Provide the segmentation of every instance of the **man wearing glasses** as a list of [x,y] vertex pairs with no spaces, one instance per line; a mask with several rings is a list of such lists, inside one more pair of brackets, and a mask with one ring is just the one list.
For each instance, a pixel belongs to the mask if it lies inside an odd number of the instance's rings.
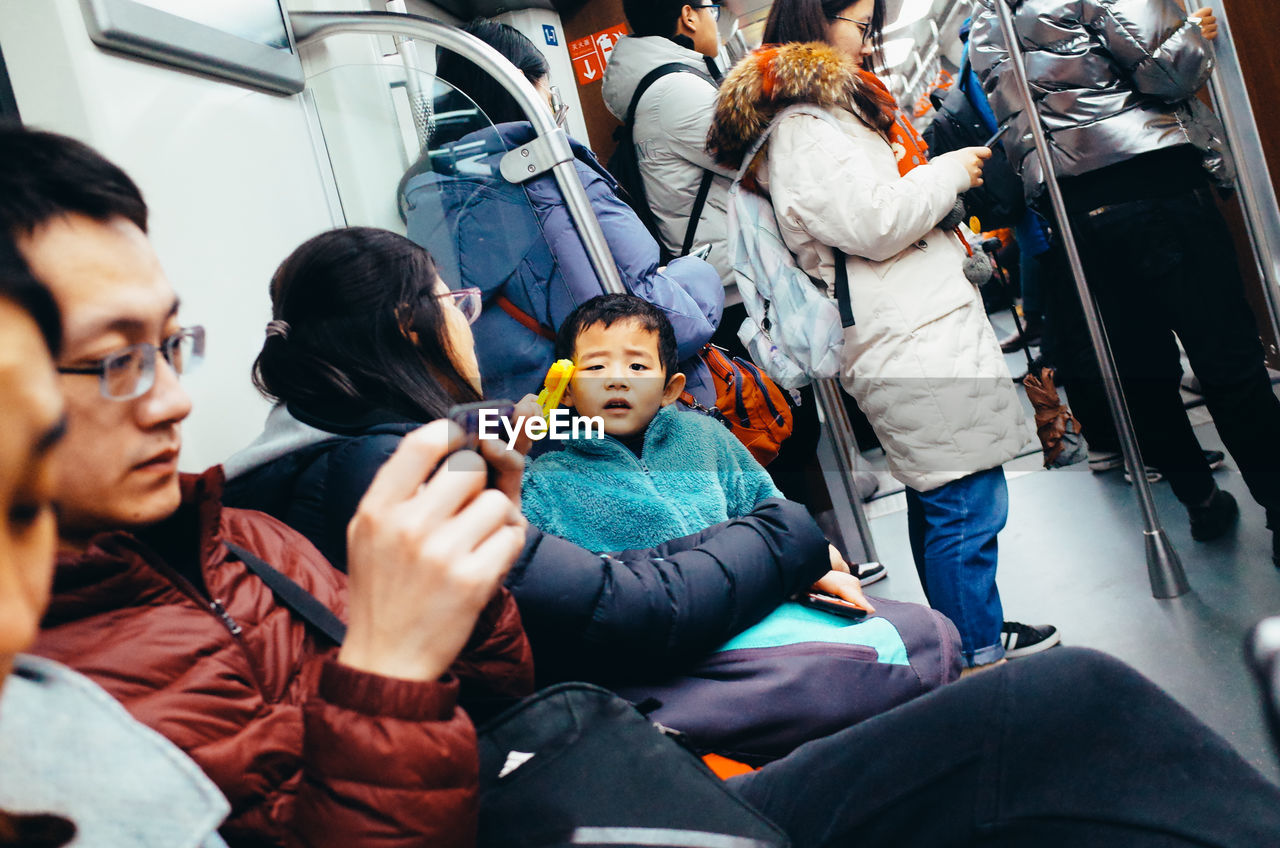
[[725,281],[730,273],[726,248],[726,202],[733,173],[718,167],[704,148],[716,97],[719,72],[714,63],[720,47],[718,24],[722,7],[717,3],[686,3],[669,0],[623,0],[624,12],[633,34],[617,42],[605,72],[602,95],[609,110],[623,121],[643,80],[659,67],[670,71],[653,81],[636,102],[634,142],[647,200],[665,246],[675,255],[681,255],[705,174],[710,176],[690,248],[711,245],[707,257]]
[[[409,435],[370,488],[349,534],[348,560],[356,590],[302,536],[263,514],[221,506],[221,469],[179,476],[181,425],[193,405],[180,381],[204,356],[204,331],[179,321],[179,302],[146,235],[147,207],[128,175],[79,142],[52,134],[0,128],[0,238],[13,237],[32,273],[48,286],[62,311],[64,345],[57,362],[68,425],[51,487],[58,510],[58,558],[52,600],[33,652],[77,668],[113,695],[135,716],[181,747],[227,796],[232,812],[220,832],[231,844],[296,845],[420,844],[453,848],[474,844],[477,758],[472,722],[459,705],[459,684],[450,671],[461,656],[458,676],[484,682],[498,699],[520,697],[532,688],[531,655],[513,602],[498,584],[524,544],[526,525],[509,495],[517,491],[522,463],[495,458],[499,489],[488,489],[484,460],[471,454],[433,471],[462,433],[442,422]],[[255,558],[298,584],[332,614],[326,632],[276,598]],[[342,625],[347,635],[340,649],[326,636]],[[401,546],[416,526],[428,535]]]

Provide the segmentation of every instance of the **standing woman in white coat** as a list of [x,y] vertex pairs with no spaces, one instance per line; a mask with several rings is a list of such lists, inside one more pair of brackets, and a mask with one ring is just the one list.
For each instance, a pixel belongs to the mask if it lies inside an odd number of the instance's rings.
[[980,183],[987,148],[969,148],[927,160],[925,144],[898,111],[891,93],[867,67],[878,45],[885,16],[884,0],[775,0],[765,29],[764,46],[738,64],[722,85],[708,144],[722,163],[735,166],[778,113],[792,104],[812,104],[834,116],[834,123],[813,115],[791,114],[782,120],[750,174],[759,190],[770,197],[783,236],[804,271],[834,292],[836,250],[845,254],[854,324],[845,331],[841,381],[869,418],[886,451],[892,472],[907,488],[911,544],[920,578],[931,605],[950,617],[960,630],[966,664],[974,667],[1046,649],[1060,640],[1056,628],[1005,621],[996,582],[997,536],[1007,519],[1008,495],[1002,464],[1015,456],[1032,435],[978,293],[963,271],[968,248],[947,218],[960,193]]

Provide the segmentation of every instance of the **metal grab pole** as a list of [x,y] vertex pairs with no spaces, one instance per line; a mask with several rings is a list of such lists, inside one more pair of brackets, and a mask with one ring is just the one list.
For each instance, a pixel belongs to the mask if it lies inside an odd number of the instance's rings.
[[[559,138],[567,149],[567,138],[556,124],[548,105],[519,70],[491,46],[455,27],[422,16],[384,12],[300,12],[289,14],[297,45],[304,46],[338,34],[383,34],[408,37],[441,46],[471,61],[501,84],[513,97],[533,126],[536,136],[549,139]],[[572,160],[559,162],[551,169],[593,267],[604,289],[612,294],[626,292],[602,231]]]
[[[416,137],[420,148],[425,148],[429,140],[432,118],[432,103],[430,97],[423,91],[419,77],[422,72],[417,57],[416,43],[410,38],[403,36],[394,36],[393,39],[405,71],[405,86],[414,123]],[[395,14],[408,14],[404,0],[387,0],[386,11]]]
[[814,381],[815,395],[822,413],[823,421],[830,436],[836,457],[839,476],[853,516],[866,559],[873,562],[879,560],[862,502],[853,479],[854,470],[853,459],[856,452],[856,444],[853,438],[851,425],[841,396],[841,389],[834,378]]
[[1164,599],[1177,597],[1188,592],[1190,588],[1178,556],[1160,523],[1108,340],[1085,276],[1082,262],[1070,224],[1052,156],[1027,77],[1023,54],[1006,0],[995,0],[994,4],[1014,75],[1037,152],[1040,158],[1044,177],[1089,331],[1092,344],[1098,359],[1110,408],[1116,423],[1122,450],[1143,517],[1147,564],[1153,597]]

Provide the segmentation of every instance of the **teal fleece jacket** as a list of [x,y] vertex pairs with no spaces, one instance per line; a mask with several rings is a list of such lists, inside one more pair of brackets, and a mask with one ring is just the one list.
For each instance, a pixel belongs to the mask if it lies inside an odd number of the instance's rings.
[[673,404],[662,408],[648,426],[639,458],[616,438],[567,440],[563,450],[544,454],[531,462],[525,472],[522,502],[525,516],[538,528],[595,552],[617,551],[652,547],[750,513],[761,499],[782,497],[763,468],[725,426],[704,414],[680,410]]

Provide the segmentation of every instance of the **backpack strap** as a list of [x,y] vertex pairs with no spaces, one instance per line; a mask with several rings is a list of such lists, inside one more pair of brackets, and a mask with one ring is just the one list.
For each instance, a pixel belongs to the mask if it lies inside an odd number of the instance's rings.
[[[798,114],[803,114],[822,119],[838,128],[838,123],[834,116],[814,105],[801,103],[788,106],[776,115],[761,135],[753,144],[745,156],[731,187],[731,191],[737,190],[751,165],[774,131],[785,118]],[[842,327],[846,328],[856,325],[851,306],[847,268],[847,256],[841,250],[834,249],[835,291]]]
[[642,78],[633,94],[624,122],[629,134],[633,131],[635,123],[635,114],[641,99],[651,85],[663,77],[673,73],[689,73],[704,79],[714,87],[715,83],[711,76],[682,62],[670,62],[653,69]]
[[555,342],[556,334],[548,328],[543,325],[535,318],[522,310],[504,295],[500,294],[493,298],[494,302],[511,317],[527,329],[543,338]]
[[[635,118],[641,98],[653,84],[663,77],[676,73],[689,73],[703,79],[715,88],[716,82],[712,76],[680,62],[670,62],[659,66],[645,75],[638,84],[630,102],[625,120],[625,140],[633,143]],[[688,255],[692,249],[697,227],[709,193],[713,175],[711,171],[704,170],[698,193],[690,216],[680,256]],[[647,206],[647,198],[637,199]]]
[[680,256],[687,256],[692,250],[696,232],[707,200],[714,176],[712,171],[704,169],[698,192],[690,216]]
[[835,269],[835,290],[842,328],[846,328],[856,325],[851,306],[847,264],[847,255],[838,249],[833,248]]
[[278,601],[336,644],[342,645],[346,634],[346,625],[330,610],[299,584],[244,548],[225,540],[223,544],[272,590]]
[[806,103],[799,103],[790,105],[777,113],[746,153],[734,179],[735,184],[741,183],[755,158],[767,142],[769,138],[783,120],[794,115],[801,114],[819,118],[837,127],[839,126],[837,119],[825,110],[815,105]]

